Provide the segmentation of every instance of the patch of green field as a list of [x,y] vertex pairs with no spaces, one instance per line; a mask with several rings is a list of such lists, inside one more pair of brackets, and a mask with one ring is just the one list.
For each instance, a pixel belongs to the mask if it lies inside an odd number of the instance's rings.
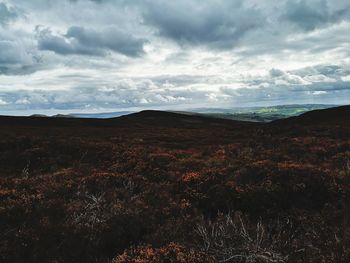
[[299,115],[309,111],[328,108],[336,106],[336,105],[310,104],[304,105],[283,105],[264,107],[237,108],[229,109],[217,109],[210,111],[210,109],[200,112],[200,113],[211,117],[229,119],[244,121],[264,122],[268,122],[273,121],[279,119],[286,118]]

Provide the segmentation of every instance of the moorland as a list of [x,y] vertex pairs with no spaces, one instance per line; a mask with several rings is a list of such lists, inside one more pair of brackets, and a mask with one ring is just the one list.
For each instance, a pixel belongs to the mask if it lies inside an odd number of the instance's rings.
[[116,118],[102,119],[28,117],[0,117],[0,262],[7,262],[245,262],[350,262],[350,106],[312,111],[295,117],[264,123],[238,121],[157,111],[145,111]]

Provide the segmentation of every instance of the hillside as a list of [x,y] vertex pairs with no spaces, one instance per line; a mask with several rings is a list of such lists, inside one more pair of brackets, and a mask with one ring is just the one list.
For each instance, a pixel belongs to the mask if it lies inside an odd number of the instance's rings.
[[349,105],[306,113],[299,116],[270,123],[253,123],[157,111],[145,111],[111,119],[53,118],[39,117],[0,117],[0,262],[249,262],[350,262],[350,144]]
[[340,107],[335,107],[324,110],[317,110],[306,112],[299,116],[289,118],[284,120],[279,120],[275,123],[293,123],[293,122],[306,124],[310,125],[315,124],[321,124],[330,125],[334,124],[343,125],[347,126],[350,125],[350,106],[338,106]]

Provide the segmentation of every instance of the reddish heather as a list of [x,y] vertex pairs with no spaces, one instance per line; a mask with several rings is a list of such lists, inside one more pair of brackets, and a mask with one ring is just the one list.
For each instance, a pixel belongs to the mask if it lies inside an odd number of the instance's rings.
[[110,120],[0,117],[0,262],[350,262],[350,106],[308,113],[300,117],[264,124],[229,121],[170,113],[148,111]]

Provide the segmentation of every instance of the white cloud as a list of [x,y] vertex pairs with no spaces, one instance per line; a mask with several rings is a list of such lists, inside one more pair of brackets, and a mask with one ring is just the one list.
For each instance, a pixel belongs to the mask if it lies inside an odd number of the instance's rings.
[[0,105],[7,105],[8,103],[1,98],[0,99]]
[[327,92],[325,91],[313,91],[312,94],[315,95],[320,95],[327,94]]

